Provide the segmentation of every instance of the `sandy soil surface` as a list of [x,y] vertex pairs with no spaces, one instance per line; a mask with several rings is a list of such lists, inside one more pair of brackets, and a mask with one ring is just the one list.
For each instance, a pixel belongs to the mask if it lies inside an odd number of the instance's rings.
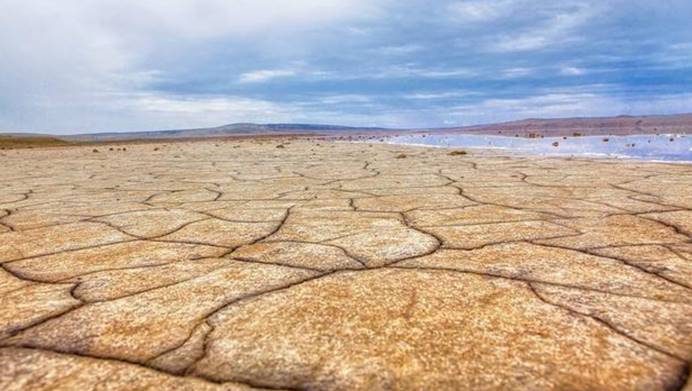
[[14,150],[0,154],[0,389],[320,389],[440,389],[669,390],[685,387],[692,354],[692,166],[621,161],[496,156],[476,151],[459,155],[440,149],[279,139]]

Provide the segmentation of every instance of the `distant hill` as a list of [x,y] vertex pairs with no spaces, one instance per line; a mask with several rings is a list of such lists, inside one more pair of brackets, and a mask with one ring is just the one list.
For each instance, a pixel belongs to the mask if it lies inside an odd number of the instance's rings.
[[[375,135],[410,132],[483,134],[530,137],[535,136],[614,135],[667,133],[692,134],[692,113],[670,115],[565,118],[543,119],[528,119],[501,123],[443,128],[424,128],[394,129],[378,127],[357,127],[317,124],[300,124],[286,123],[270,124],[238,123],[206,128],[170,130],[78,134],[65,136],[47,136],[36,134],[23,134],[19,133],[0,135],[2,137],[14,137],[14,143],[19,138],[36,139],[28,143],[54,142],[57,140],[63,142],[98,142],[144,140],[184,139],[262,136],[299,135],[332,136]],[[40,141],[41,137],[54,139]]]
[[79,141],[107,141],[141,139],[163,139],[198,138],[263,135],[285,135],[314,134],[325,135],[337,132],[349,133],[354,132],[375,132],[388,130],[384,128],[366,127],[354,127],[318,124],[291,124],[285,123],[271,124],[236,123],[217,127],[173,130],[148,131],[140,132],[122,132],[83,134],[64,136],[63,139]]
[[9,133],[7,134],[0,134],[0,149],[34,148],[71,145],[70,142],[57,137],[34,134],[29,134]]
[[617,135],[663,133],[692,133],[692,113],[686,114],[639,116],[630,116],[579,118],[529,119],[493,124],[437,129],[432,130],[436,132],[446,132],[480,134],[500,134],[510,136],[518,135],[525,136],[532,134],[548,136],[565,136],[577,134],[584,135]]

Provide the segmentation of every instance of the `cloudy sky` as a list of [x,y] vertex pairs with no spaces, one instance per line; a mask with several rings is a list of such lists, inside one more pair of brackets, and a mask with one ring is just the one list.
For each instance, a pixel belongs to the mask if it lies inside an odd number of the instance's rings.
[[177,0],[0,0],[0,130],[63,133],[97,131],[125,131],[213,126],[233,122],[301,122],[400,127],[427,127],[482,123],[524,118],[692,112],[692,2],[685,0]]

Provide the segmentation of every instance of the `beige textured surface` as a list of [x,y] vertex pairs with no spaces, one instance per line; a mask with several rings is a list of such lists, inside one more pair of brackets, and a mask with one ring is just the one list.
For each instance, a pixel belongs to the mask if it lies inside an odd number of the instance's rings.
[[127,151],[75,147],[1,152],[0,161],[0,389],[398,389],[678,390],[688,383],[692,346],[692,166],[686,165],[506,156],[479,151],[452,157],[443,149],[279,139],[127,145]]

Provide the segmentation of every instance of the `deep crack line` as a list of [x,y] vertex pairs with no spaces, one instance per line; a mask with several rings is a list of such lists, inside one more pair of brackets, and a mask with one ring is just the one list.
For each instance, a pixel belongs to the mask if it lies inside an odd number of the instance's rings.
[[679,304],[692,306],[688,301],[679,301],[629,294],[610,291],[586,286],[563,283],[534,278],[529,278],[493,272],[470,269],[455,268],[451,267],[437,266],[401,265],[404,260],[394,262],[390,264],[368,270],[372,270],[382,268],[389,268],[413,271],[434,272],[444,272],[466,274],[471,274],[513,281],[517,281],[529,283],[537,283],[550,286],[591,292],[622,297],[665,303]]
[[610,322],[596,315],[581,312],[565,305],[552,301],[540,293],[538,291],[532,282],[525,282],[531,292],[540,300],[545,303],[564,310],[574,315],[590,318],[606,327],[612,331],[645,347],[689,365],[689,362],[685,359],[673,353],[631,335],[620,329]]
[[[319,279],[338,273],[340,271],[330,271],[316,274],[312,276],[292,283],[266,290],[253,293],[234,299],[222,304],[216,308],[202,316],[202,322],[208,322],[210,318],[231,306],[241,302],[258,298],[270,294],[282,291]],[[214,325],[210,323],[211,330],[205,335],[203,345],[203,355],[189,365],[185,371],[185,374],[194,373],[196,367],[206,356],[210,342],[209,337],[213,329]],[[201,322],[194,326],[197,327]]]
[[571,247],[543,243],[533,240],[529,240],[530,243],[539,246],[550,248],[554,248],[562,250],[575,252],[591,256],[614,260],[619,262],[628,267],[630,267],[644,273],[654,276],[667,282],[688,290],[692,290],[692,287],[684,283],[677,281],[659,273],[649,270],[644,267],[631,262],[630,260],[624,258],[611,255],[605,255],[585,249],[569,248]]
[[95,360],[117,363],[135,366],[141,368],[168,376],[183,379],[187,378],[196,379],[209,383],[218,385],[231,384],[244,384],[252,388],[258,388],[248,383],[236,382],[220,382],[213,379],[200,376],[188,375],[183,376],[170,372],[161,370],[155,367],[139,362],[120,358],[108,357],[86,354],[74,351],[51,348],[37,347],[26,344],[6,345],[0,344],[0,349],[23,349],[44,352],[54,353],[67,356],[73,356]]

